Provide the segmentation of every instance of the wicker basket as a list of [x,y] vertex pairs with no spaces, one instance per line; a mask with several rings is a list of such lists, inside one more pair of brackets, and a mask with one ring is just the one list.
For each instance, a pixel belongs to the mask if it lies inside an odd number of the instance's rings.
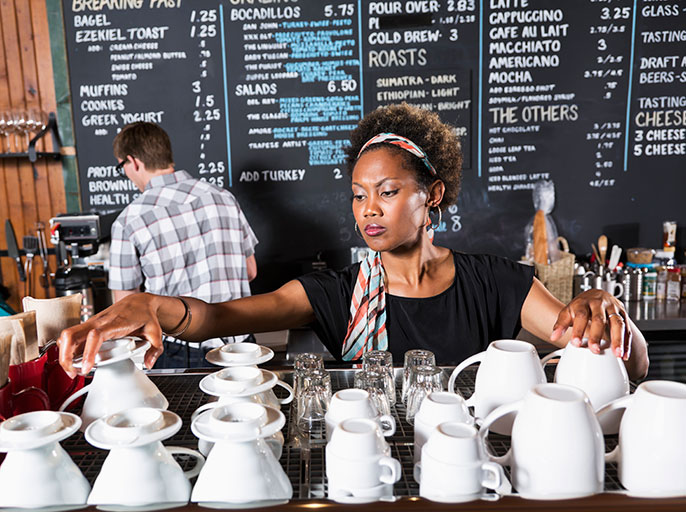
[[570,253],[567,241],[562,237],[558,237],[558,241],[563,247],[563,251],[559,260],[547,265],[535,263],[536,276],[551,293],[558,299],[565,304],[571,302],[573,291],[573,282],[575,258],[574,254]]

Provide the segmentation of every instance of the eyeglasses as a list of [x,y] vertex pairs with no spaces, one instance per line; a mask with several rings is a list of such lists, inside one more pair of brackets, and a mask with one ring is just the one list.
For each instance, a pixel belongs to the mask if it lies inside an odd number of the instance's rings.
[[128,161],[129,156],[127,155],[124,160],[123,160],[120,162],[115,166],[115,171],[116,169],[117,173],[121,173],[122,172],[124,167]]

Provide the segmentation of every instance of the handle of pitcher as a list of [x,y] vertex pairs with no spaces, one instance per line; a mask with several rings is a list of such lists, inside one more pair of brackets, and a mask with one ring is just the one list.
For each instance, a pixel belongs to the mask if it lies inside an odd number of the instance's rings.
[[503,465],[509,465],[511,456],[511,447],[503,456],[497,457],[489,452],[486,440],[489,431],[489,427],[498,419],[512,412],[518,412],[523,403],[523,400],[519,400],[514,402],[502,405],[498,407],[489,414],[484,419],[479,431],[479,436],[481,437],[483,445],[486,447],[486,452],[490,461]]
[[284,405],[292,402],[294,398],[294,391],[292,387],[288,384],[287,383],[280,380],[278,380],[275,384],[285,389],[289,394],[286,398],[278,399],[278,402],[282,405]]
[[[633,395],[626,395],[611,402],[600,409],[596,412],[596,416],[600,422],[601,417],[615,410],[627,408],[629,404],[633,399]],[[605,462],[617,462],[619,455],[619,444],[611,451],[605,454]]]
[[64,403],[60,406],[59,411],[61,412],[65,411],[68,406],[74,401],[90,390],[92,383],[85,386],[74,393],[66,399]]
[[564,349],[558,349],[548,354],[541,359],[541,363],[544,368],[546,364],[548,364],[552,359],[559,358],[560,358],[562,354],[564,351]]
[[[461,362],[453,371],[451,374],[448,385],[448,392],[457,393],[454,389],[454,385],[459,375],[464,369],[473,364],[477,363],[481,363],[487,351],[483,351],[470,357]],[[470,398],[466,400],[466,404],[469,406],[473,405],[474,392]]]
[[171,454],[179,454],[188,455],[196,459],[196,463],[194,467],[188,471],[184,471],[184,475],[189,479],[193,478],[199,474],[205,462],[204,456],[200,453],[198,451],[183,447],[177,446],[167,446],[166,449]]

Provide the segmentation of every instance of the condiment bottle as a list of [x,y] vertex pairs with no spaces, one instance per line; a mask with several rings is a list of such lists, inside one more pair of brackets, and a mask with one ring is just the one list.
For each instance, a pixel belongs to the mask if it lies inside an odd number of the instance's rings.
[[670,268],[668,271],[668,276],[666,290],[666,299],[672,301],[679,301],[681,293],[681,273],[679,268]]
[[653,264],[646,264],[641,266],[644,268],[643,281],[643,300],[653,300],[656,298],[657,278],[657,272]]
[[668,274],[668,269],[665,267],[661,267],[658,271],[657,283],[656,288],[656,298],[658,301],[662,301],[666,299],[666,294]]

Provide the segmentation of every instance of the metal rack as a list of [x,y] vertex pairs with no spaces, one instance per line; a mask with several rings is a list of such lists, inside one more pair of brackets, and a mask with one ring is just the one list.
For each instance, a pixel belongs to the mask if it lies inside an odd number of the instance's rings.
[[[294,499],[306,500],[326,498],[325,458],[325,436],[323,430],[306,436],[299,432],[290,414],[290,405],[281,408],[287,419],[283,432],[286,441],[280,461],[293,486]],[[210,397],[201,392],[198,385],[205,373],[190,373],[179,374],[167,373],[149,375],[169,401],[169,409],[180,415],[183,421],[182,429],[173,437],[166,441],[164,445],[197,448],[197,439],[190,431],[190,416],[199,406],[209,401]],[[396,405],[391,408],[396,421],[396,434],[387,438],[393,456],[402,464],[402,478],[394,485],[394,495],[400,497],[419,496],[419,485],[413,480],[413,467],[414,439],[413,428],[405,419],[405,408],[399,396]],[[86,442],[83,434],[79,432],[61,443],[92,485],[108,452],[93,447]],[[333,391],[353,387],[353,370],[330,370]],[[473,389],[476,367],[461,373],[457,383],[458,389],[467,397]],[[622,489],[617,477],[617,469],[615,463],[607,463],[606,468],[605,491],[618,491]],[[491,450],[498,455],[504,454],[509,447],[509,437],[491,433],[488,438]],[[184,470],[191,469],[195,462],[190,456],[174,455]],[[617,445],[617,436],[606,436],[606,451]],[[292,383],[292,372],[276,372],[281,380]],[[400,370],[396,370],[397,393],[400,394]],[[277,386],[274,390],[278,397],[283,388]],[[445,368],[444,373],[446,383],[450,370]],[[508,468],[504,469],[509,478]]]

